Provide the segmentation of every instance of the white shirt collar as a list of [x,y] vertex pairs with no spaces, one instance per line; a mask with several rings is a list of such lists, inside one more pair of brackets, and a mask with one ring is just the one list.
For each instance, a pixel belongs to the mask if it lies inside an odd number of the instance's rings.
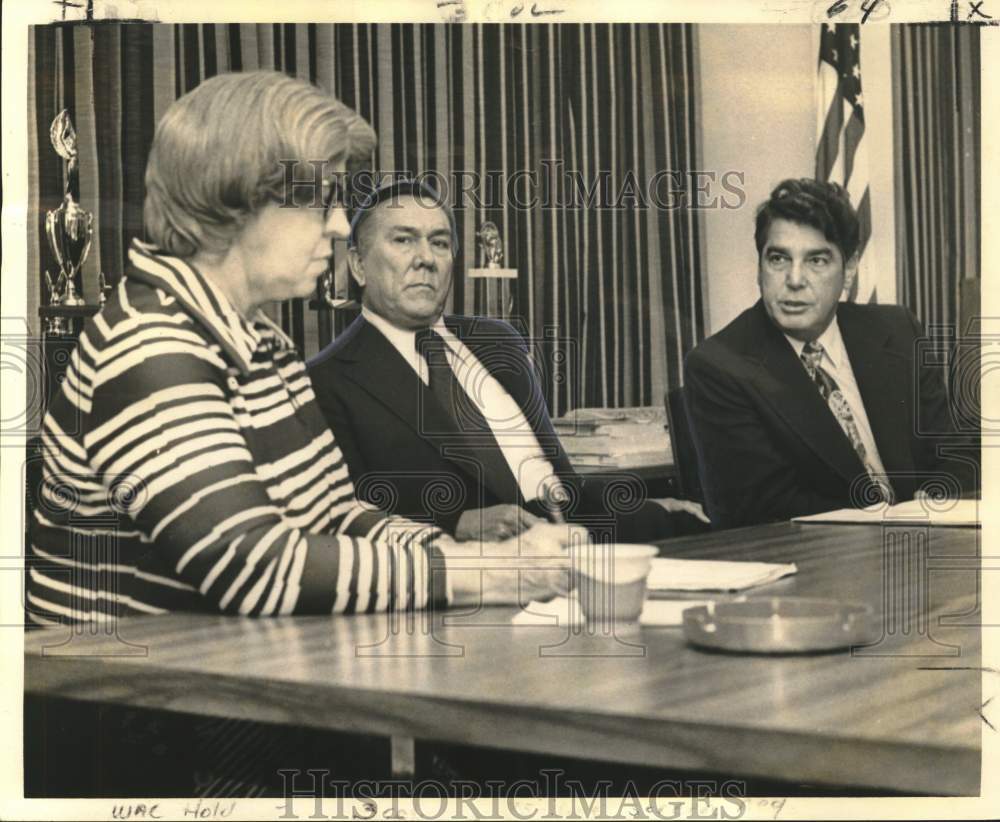
[[[823,347],[825,357],[829,358],[834,367],[839,369],[846,359],[846,352],[836,315],[832,321],[816,341]],[[786,334],[786,338],[794,350],[797,357],[801,357],[805,343]]]
[[[370,322],[391,339],[410,340],[414,337],[417,332],[409,329],[402,329],[396,326],[367,307],[363,305],[361,312],[365,319]],[[443,315],[440,315],[432,327],[435,331],[449,333],[444,322]]]
[[398,349],[414,349],[415,331],[399,328],[375,313],[366,307],[362,307],[362,316],[377,329]]
[[[416,350],[416,330],[399,328],[387,320],[363,305],[362,310],[362,316],[378,330],[399,352],[403,357],[423,378],[424,372],[422,366],[423,360]],[[454,339],[446,326],[441,315],[432,327],[438,333],[449,343]]]

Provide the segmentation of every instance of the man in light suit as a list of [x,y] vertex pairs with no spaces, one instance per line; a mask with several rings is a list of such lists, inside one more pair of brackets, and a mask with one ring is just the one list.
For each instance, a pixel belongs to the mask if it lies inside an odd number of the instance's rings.
[[582,522],[621,541],[646,541],[670,536],[704,515],[698,505],[674,500],[648,501],[636,496],[636,488],[583,478],[574,471],[554,431],[524,340],[508,323],[491,319],[442,315],[451,286],[457,239],[453,214],[434,191],[414,181],[400,181],[373,191],[352,219],[349,254],[350,272],[363,291],[361,316],[308,364],[317,399],[344,455],[360,498],[408,518],[431,520],[459,538],[496,538],[515,533],[544,517]]
[[955,435],[941,368],[921,363],[918,341],[924,336],[920,323],[904,306],[840,303],[841,295],[849,291],[857,271],[859,223],[844,190],[835,184],[804,179],[782,181],[758,211],[755,234],[761,299],[721,331],[699,344],[685,359],[685,398],[695,437],[708,513],[715,527],[732,527],[887,501],[902,502],[928,490],[952,494],[975,491],[978,484],[975,439]]

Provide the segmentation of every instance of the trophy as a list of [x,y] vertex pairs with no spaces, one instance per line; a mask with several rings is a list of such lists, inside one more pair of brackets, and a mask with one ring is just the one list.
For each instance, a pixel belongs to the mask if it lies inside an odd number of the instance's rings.
[[[93,234],[93,214],[80,206],[73,197],[73,189],[77,187],[77,159],[78,153],[76,132],[66,109],[57,115],[50,128],[50,139],[54,149],[64,161],[64,196],[60,206],[46,213],[46,238],[60,269],[55,284],[46,270],[45,275],[49,293],[49,304],[53,306],[81,306],[85,304],[78,281],[82,265],[89,253]],[[66,333],[61,317],[49,318],[49,333]]]
[[98,273],[99,304],[102,308],[107,300],[107,296],[114,287],[108,282],[103,270]]
[[[62,293],[62,276],[54,283],[48,270],[45,270],[44,275],[48,292],[48,306],[57,306],[61,305]],[[59,315],[54,317],[47,317],[45,321],[45,330],[46,334],[55,335],[64,335],[68,333],[68,328],[65,319]]]
[[318,294],[319,302],[327,308],[336,309],[354,308],[357,304],[350,294],[350,275],[347,270],[346,259],[341,259],[340,264],[336,265],[333,257],[331,256],[329,266],[318,280]]
[[[517,269],[503,267],[503,244],[498,227],[492,221],[485,221],[475,235],[482,249],[485,260],[484,267],[468,269],[469,278],[486,278],[485,291],[485,313],[490,316],[506,319],[512,312],[514,299],[507,281],[517,279]],[[497,280],[495,291],[491,286],[491,280]]]
[[476,236],[482,246],[486,259],[486,269],[500,269],[503,256],[503,246],[497,226],[491,221],[484,222]]
[[328,267],[319,280],[319,294],[321,302],[328,307],[333,308],[339,305],[336,295],[336,282],[335,273],[332,265]]

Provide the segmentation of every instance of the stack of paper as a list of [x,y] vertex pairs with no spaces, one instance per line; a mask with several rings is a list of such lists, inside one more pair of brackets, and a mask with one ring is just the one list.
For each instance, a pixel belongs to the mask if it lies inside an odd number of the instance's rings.
[[666,423],[666,414],[664,406],[637,406],[624,408],[579,408],[571,411],[562,417],[553,420],[553,425],[563,434],[574,431],[604,434],[613,434],[619,432],[622,424],[644,424],[657,422],[662,425]]
[[613,467],[635,467],[671,462],[669,438],[665,429],[665,409],[650,407],[635,407],[618,409],[600,409],[584,408],[569,412],[566,416],[553,420],[553,424],[568,455],[575,466],[582,467],[608,466]]
[[656,558],[652,560],[652,569],[647,581],[647,588],[651,591],[739,591],[769,583],[798,571],[795,563],[781,564],[754,562],[697,560]]
[[[569,457],[608,456],[624,456],[654,452],[662,452],[670,444],[657,441],[657,432],[645,430],[646,426],[640,426],[642,430],[635,435],[615,437],[603,436],[562,436],[560,439]],[[665,438],[667,434],[659,432]]]
[[959,527],[980,527],[979,509],[980,501],[976,499],[964,499],[941,502],[913,500],[888,507],[877,505],[862,509],[846,508],[813,515],[793,518],[794,522],[807,523],[846,524],[911,525],[925,525]]
[[626,453],[620,453],[608,451],[600,451],[600,444],[595,444],[592,451],[588,450],[582,453],[568,453],[568,457],[575,468],[618,468],[624,470],[652,466],[672,464],[672,457],[669,446],[652,450],[645,449]]
[[[559,625],[583,625],[584,619],[578,598],[575,594],[568,597],[559,597],[546,602],[533,601],[512,618],[512,624],[517,625],[544,626]],[[640,616],[640,624],[648,626],[679,626],[683,624],[682,615],[685,609],[708,604],[707,600],[647,600]]]

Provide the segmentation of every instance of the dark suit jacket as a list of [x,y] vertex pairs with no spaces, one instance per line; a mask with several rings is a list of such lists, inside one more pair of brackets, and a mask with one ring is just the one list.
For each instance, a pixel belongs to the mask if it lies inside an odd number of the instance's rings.
[[[360,498],[400,516],[434,522],[452,534],[463,511],[504,503],[524,505],[519,492],[481,475],[477,463],[455,450],[463,440],[444,410],[391,343],[361,316],[307,364],[317,399],[343,453]],[[507,323],[492,319],[447,316],[444,324],[460,339],[519,405],[544,452],[575,501],[565,513],[568,520],[588,523],[613,521],[615,537],[623,541],[644,541],[672,536],[677,522],[660,505],[639,499],[624,503],[628,511],[622,512],[621,482],[616,489],[605,479],[584,479],[575,472],[555,432],[523,338]]]
[[[863,465],[785,337],[771,321],[761,300],[726,327],[696,347],[685,360],[685,394],[697,447],[707,509],[714,527],[733,527],[871,503]],[[924,336],[918,320],[904,307],[841,303],[836,316],[879,454],[899,501],[908,500],[926,480],[954,478],[959,491],[972,491],[978,484],[975,438],[955,436],[941,366],[922,364],[916,340]],[[961,456],[938,452],[945,444],[962,447]]]

